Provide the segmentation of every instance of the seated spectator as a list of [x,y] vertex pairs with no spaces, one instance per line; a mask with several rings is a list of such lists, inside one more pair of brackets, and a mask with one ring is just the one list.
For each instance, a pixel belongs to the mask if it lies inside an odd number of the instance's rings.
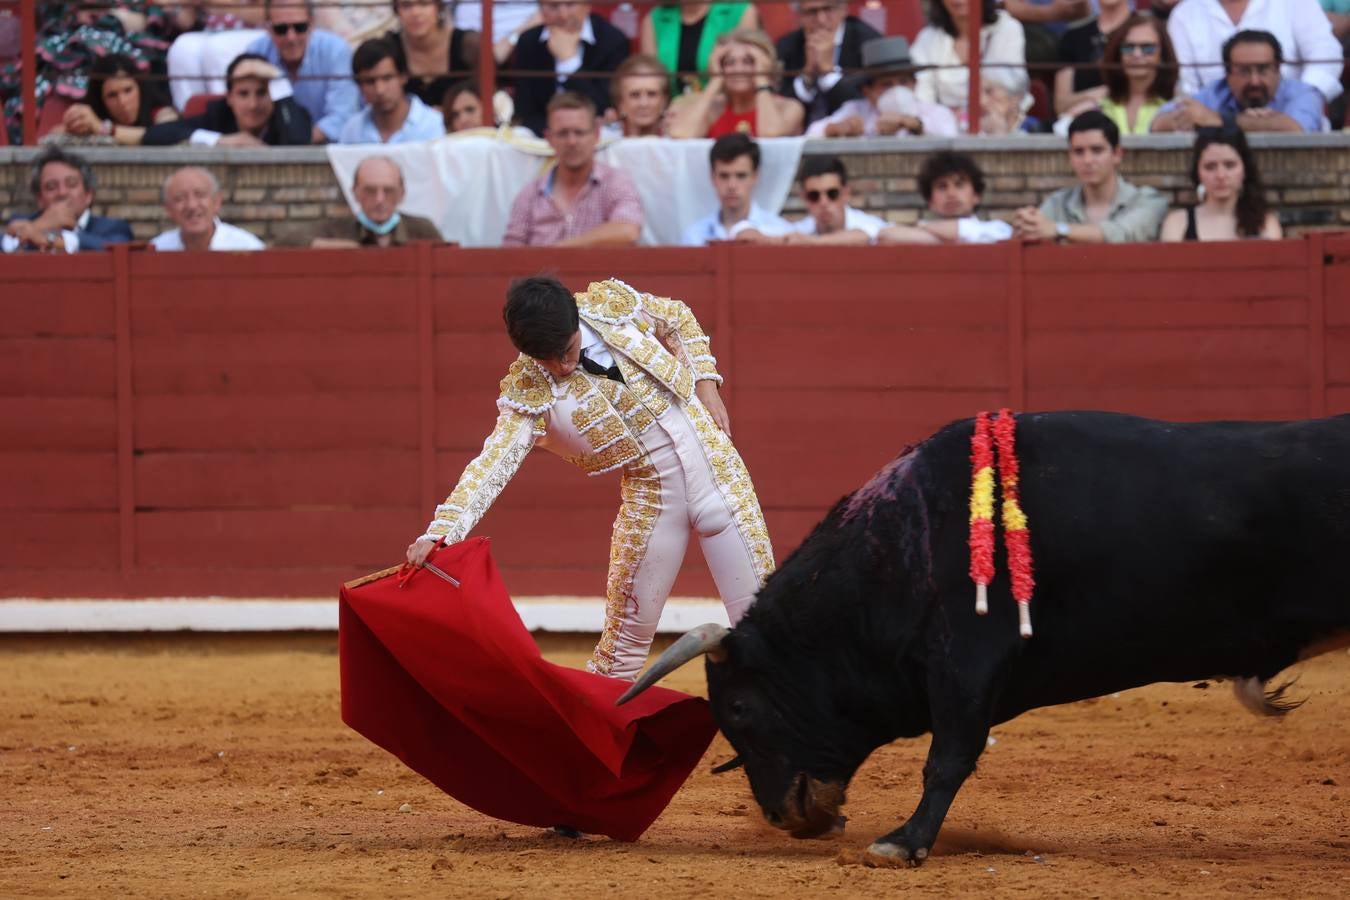
[[265,244],[254,234],[218,219],[223,200],[218,182],[212,174],[204,168],[189,166],[177,170],[165,182],[161,191],[165,214],[177,227],[158,235],[149,242],[156,251],[240,251],[265,249]]
[[981,76],[981,114],[980,133],[986,135],[1002,135],[1039,132],[1043,130],[1040,121],[1028,114],[1034,102],[1025,70],[1012,68],[982,69]]
[[295,100],[308,111],[313,122],[311,143],[318,144],[337,141],[343,125],[359,108],[357,89],[349,78],[351,55],[348,45],[336,34],[312,27],[312,0],[265,0],[266,14],[270,36],[257,39],[248,46],[248,52],[257,54],[284,71],[291,83]]
[[1001,220],[983,220],[975,214],[980,204],[985,185],[983,172],[971,157],[954,151],[939,151],[926,160],[918,176],[919,189],[927,207],[927,215],[914,226],[892,225],[880,231],[877,243],[922,243],[927,244],[992,243],[1009,239],[1013,236],[1012,226]]
[[452,133],[483,127],[483,108],[476,81],[466,80],[451,85],[446,91],[442,99],[441,108],[445,132]]
[[308,246],[316,248],[354,248],[362,246],[402,246],[413,240],[442,241],[439,229],[428,219],[399,212],[405,196],[405,184],[401,167],[392,159],[383,155],[364,158],[357,166],[353,176],[352,193],[360,207],[353,218],[326,218],[317,223],[288,231],[280,243],[289,246]]
[[[917,77],[916,94],[920,100],[945,106],[957,113],[964,131],[968,129],[967,114],[969,79],[967,64],[968,48],[966,3],[976,0],[934,0],[930,6],[930,24],[920,30],[913,47],[913,59],[922,67]],[[994,0],[979,0],[983,5],[981,40],[983,51],[981,63],[992,68],[999,64],[1025,71],[1023,26],[1005,11],[998,9]]]
[[919,189],[927,207],[927,216],[913,226],[892,225],[880,231],[877,243],[924,243],[929,244],[992,243],[1009,239],[1013,236],[1012,226],[1001,220],[983,220],[976,215],[985,187],[984,173],[970,156],[953,151],[939,151],[926,160],[918,176]]
[[175,108],[182,110],[192,96],[199,94],[218,95],[226,91],[225,74],[229,65],[255,41],[267,35],[263,28],[265,17],[263,2],[220,0],[188,0],[175,8],[175,16],[182,33],[173,42],[165,55],[171,96]]
[[1173,96],[1178,75],[1175,54],[1167,32],[1155,18],[1144,15],[1133,15],[1111,35],[1104,54],[1102,70],[1107,94],[1097,102],[1100,110],[1115,122],[1122,134],[1141,134],[1150,132],[1154,117]]
[[384,39],[372,39],[361,44],[352,56],[352,73],[366,107],[347,120],[340,133],[340,142],[344,144],[369,143],[394,144],[436,139],[445,133],[443,116],[436,110],[425,105],[419,97],[405,93],[404,87],[408,77],[402,59],[389,41]]
[[943,105],[920,102],[914,93],[915,67],[910,56],[908,41],[902,36],[869,39],[862,47],[862,60],[865,71],[860,98],[846,101],[831,114],[812,123],[806,131],[807,137],[848,137],[904,134],[908,135],[953,136],[957,135],[957,122],[953,113]]
[[668,133],[671,137],[682,138],[715,137],[738,131],[757,137],[772,137],[801,134],[804,111],[803,104],[773,92],[771,85],[780,70],[773,46],[762,31],[736,31],[719,37],[710,64],[712,75],[703,91],[680,96],[671,105]]
[[1330,23],[1316,0],[1187,0],[1175,8],[1168,20],[1168,29],[1181,66],[1179,91],[1187,95],[1197,95],[1225,74],[1226,65],[1222,68],[1217,64],[1223,47],[1239,31],[1260,31],[1272,34],[1280,49],[1279,57],[1284,65],[1283,76],[1287,79],[1296,79],[1318,90],[1327,101],[1334,100],[1342,91],[1341,82],[1343,51],[1333,34]]
[[717,38],[726,33],[740,29],[758,29],[760,24],[755,6],[748,2],[685,2],[655,6],[642,21],[640,33],[640,53],[657,59],[667,71],[676,75],[677,94],[686,86],[694,91],[701,88]]
[[526,186],[514,201],[503,240],[503,246],[632,246],[638,241],[644,217],[636,187],[628,173],[597,162],[594,156],[599,140],[599,121],[594,105],[588,96],[569,91],[554,96],[548,103],[546,137],[555,154],[555,164],[543,176]]
[[1318,90],[1295,79],[1281,77],[1281,45],[1270,32],[1242,31],[1232,36],[1224,45],[1222,51],[1226,75],[1208,85],[1193,97],[1180,99],[1166,105],[1154,117],[1151,127],[1153,132],[1190,131],[1200,127],[1216,127],[1230,121],[1246,132],[1316,132],[1326,129],[1323,96]]
[[[508,60],[523,32],[542,24],[538,3],[521,0],[521,2],[497,2],[493,3],[492,28],[494,58],[500,65]],[[455,29],[468,32],[482,32],[482,16],[481,3],[474,0],[457,0],[453,4]]]
[[1111,33],[1131,18],[1131,0],[1100,0],[1100,12],[1086,21],[1068,28],[1060,38],[1057,56],[1059,62],[1066,64],[1056,72],[1054,84],[1054,111],[1060,115],[1074,115],[1105,99],[1107,95],[1101,63]]
[[1004,0],[1003,7],[1009,14],[1023,25],[1025,37],[1025,61],[1037,65],[1064,62],[1058,53],[1062,37],[1067,33],[1069,23],[1086,18],[1091,12],[1088,0]]
[[0,244],[6,253],[24,250],[59,252],[96,251],[112,244],[131,241],[133,237],[130,225],[126,220],[92,215],[92,209],[97,181],[93,170],[83,158],[54,146],[45,149],[32,163],[29,186],[38,210],[35,214],[16,217],[10,221]]
[[806,110],[805,125],[836,112],[845,102],[861,98],[861,78],[844,76],[844,72],[863,67],[862,48],[865,43],[883,36],[872,27],[856,17],[848,16],[846,0],[794,0],[793,4],[802,27],[783,36],[777,43],[777,54],[786,72],[779,85],[779,92],[802,103]]
[[476,75],[480,42],[480,33],[455,27],[449,17],[447,6],[438,0],[392,0],[399,27],[385,36],[403,60],[403,69],[408,73],[407,92],[418,97],[427,107],[440,107],[447,89],[457,81]]
[[628,58],[618,67],[611,82],[611,97],[613,105],[606,115],[609,120],[603,128],[604,135],[609,138],[630,137],[657,137],[665,135],[671,81],[667,70],[656,58],[645,54],[637,54]]
[[1190,174],[1198,204],[1169,212],[1162,225],[1161,240],[1170,242],[1183,241],[1223,241],[1244,238],[1281,239],[1282,231],[1277,214],[1268,210],[1264,188],[1255,159],[1241,129],[1229,127],[1203,130],[1197,134],[1192,156]]
[[733,133],[716,138],[709,152],[711,181],[719,203],[719,209],[685,229],[681,242],[685,246],[701,246],[714,241],[729,239],[732,229],[743,222],[752,227],[780,234],[786,233],[792,226],[776,214],[760,208],[753,200],[753,193],[758,180],[761,152],[754,140],[742,133]]
[[734,239],[757,243],[782,244],[864,245],[873,243],[888,223],[884,220],[852,207],[846,169],[841,159],[834,156],[811,156],[804,159],[800,176],[800,190],[808,212],[806,217],[790,225],[786,233],[771,227],[757,227],[749,223],[742,223],[731,230]]
[[1118,174],[1123,155],[1117,125],[1100,111],[1092,110],[1079,115],[1069,127],[1069,161],[1079,184],[1055,191],[1038,208],[1026,207],[1017,211],[1013,224],[1017,234],[1027,241],[1052,240],[1073,243],[1111,243],[1155,240],[1167,206],[1166,198],[1150,187],[1136,187]]
[[[274,84],[280,75],[279,70],[260,56],[246,53],[239,56],[230,65],[226,73],[227,90],[224,98],[212,100],[201,115],[156,124],[146,129],[141,143],[151,146],[171,145],[186,141],[196,144],[244,147],[270,145],[308,145],[312,135],[312,121],[307,110],[286,93],[290,87],[283,79]],[[273,88],[283,95],[273,100]]]
[[515,79],[515,110],[517,121],[541,136],[547,124],[547,108],[551,97],[566,90],[588,96],[598,112],[603,113],[609,107],[609,84],[607,78],[576,73],[613,73],[629,54],[629,38],[602,17],[591,13],[589,4],[562,0],[542,0],[539,5],[543,23],[522,33],[516,43],[513,69],[542,73],[537,76],[520,76]]
[[90,79],[84,102],[71,105],[65,112],[61,129],[68,134],[81,137],[102,135],[121,145],[139,145],[147,127],[156,123],[178,119],[178,114],[171,105],[162,85],[152,80],[141,81],[142,75],[132,58],[118,54],[112,54],[98,59],[89,68]]

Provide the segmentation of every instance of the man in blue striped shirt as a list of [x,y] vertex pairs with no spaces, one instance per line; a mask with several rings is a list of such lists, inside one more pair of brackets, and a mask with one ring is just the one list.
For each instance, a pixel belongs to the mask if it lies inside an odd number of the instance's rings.
[[356,85],[351,79],[351,52],[345,41],[336,34],[313,27],[312,0],[269,0],[265,3],[267,24],[272,35],[260,38],[249,45],[247,52],[259,54],[283,70],[292,83],[295,100],[308,111],[313,120],[312,143],[337,142],[345,122],[358,111],[360,104]]

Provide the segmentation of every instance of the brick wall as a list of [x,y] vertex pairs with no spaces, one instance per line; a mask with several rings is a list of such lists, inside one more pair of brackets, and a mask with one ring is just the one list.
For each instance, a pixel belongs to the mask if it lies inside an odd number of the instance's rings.
[[[322,148],[281,148],[258,150],[179,148],[155,149],[91,148],[83,152],[95,166],[99,178],[98,211],[130,220],[138,238],[147,239],[167,227],[159,203],[159,186],[174,169],[185,164],[204,165],[218,177],[227,195],[222,218],[269,239],[284,225],[349,214]],[[966,139],[848,139],[807,142],[807,154],[836,152],[846,160],[858,205],[898,223],[916,221],[923,207],[915,179],[926,155],[949,146],[972,154],[987,175],[986,211],[1005,218],[1020,205],[1034,204],[1051,191],[1072,182],[1062,140],[1048,135],[1006,138]],[[1321,135],[1255,137],[1253,141],[1268,192],[1290,234],[1309,228],[1350,228],[1350,134],[1336,133]],[[1187,172],[1190,140],[1182,134],[1126,139],[1125,176],[1169,193],[1177,204],[1193,201]],[[30,209],[27,164],[36,152],[33,148],[0,148],[0,220]],[[794,194],[784,211],[792,219],[804,212]]]

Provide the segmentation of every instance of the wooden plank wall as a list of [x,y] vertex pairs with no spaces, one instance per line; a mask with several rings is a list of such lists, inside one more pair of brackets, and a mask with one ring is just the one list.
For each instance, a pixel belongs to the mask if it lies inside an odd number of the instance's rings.
[[[791,550],[827,507],[895,455],[945,422],[987,408],[1107,408],[1178,419],[1299,417],[1350,410],[1350,237],[1314,235],[1299,241],[1173,246],[784,249],[734,246],[571,252],[416,247],[369,252],[277,251],[243,256],[151,254],[129,250],[64,259],[6,259],[0,285],[0,596],[311,596],[331,594],[341,580],[396,562],[492,426],[497,382],[514,354],[501,330],[504,287],[518,274],[550,270],[574,287],[615,274],[641,289],[685,299],[714,338],[737,442],[754,476],[780,556]],[[482,523],[514,594],[601,594],[618,479],[585,477],[547,453],[534,454]],[[693,549],[676,593],[710,595],[713,585]]]

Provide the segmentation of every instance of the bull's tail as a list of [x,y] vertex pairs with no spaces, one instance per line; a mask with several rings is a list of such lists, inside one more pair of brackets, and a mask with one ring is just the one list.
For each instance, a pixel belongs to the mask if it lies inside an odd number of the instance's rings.
[[1239,702],[1250,711],[1260,716],[1282,716],[1304,704],[1306,698],[1294,700],[1286,697],[1286,691],[1296,683],[1296,677],[1284,682],[1273,688],[1267,689],[1266,682],[1255,676],[1234,679],[1234,692]]

